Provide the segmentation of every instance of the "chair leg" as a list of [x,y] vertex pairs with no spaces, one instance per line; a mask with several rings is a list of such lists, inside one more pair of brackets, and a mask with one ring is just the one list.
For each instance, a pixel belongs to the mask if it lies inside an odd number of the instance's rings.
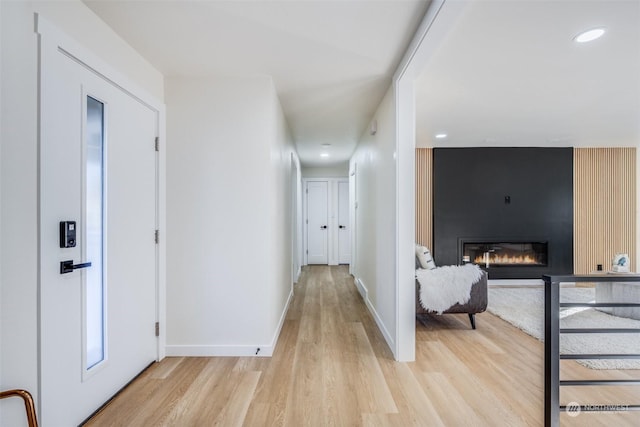
[[471,313],[468,313],[468,314],[472,329],[474,330],[476,329],[475,320],[475,314]]

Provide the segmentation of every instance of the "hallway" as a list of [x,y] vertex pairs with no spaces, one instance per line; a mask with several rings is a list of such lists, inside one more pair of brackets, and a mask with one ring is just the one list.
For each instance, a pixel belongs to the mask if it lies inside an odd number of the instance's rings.
[[[542,424],[542,344],[487,312],[478,316],[478,331],[469,330],[467,315],[429,316],[417,324],[417,362],[399,363],[395,361],[356,289],[346,266],[305,266],[276,349],[272,358],[168,358],[150,368],[87,425],[94,426],[261,426],[265,425],[308,426],[439,426],[475,425],[482,426],[533,426]],[[562,414],[563,425],[634,425],[638,413],[596,415],[586,414],[573,419]],[[603,373],[589,370],[571,362],[563,373],[572,376],[598,376]],[[621,395],[591,394],[591,401],[601,402]],[[627,375],[619,370],[607,374],[620,377]]]

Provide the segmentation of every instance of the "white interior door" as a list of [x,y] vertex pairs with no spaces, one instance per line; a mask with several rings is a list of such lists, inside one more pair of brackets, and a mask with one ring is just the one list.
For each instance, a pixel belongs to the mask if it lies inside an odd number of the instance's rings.
[[[156,286],[157,268],[154,234],[156,227],[156,155],[154,144],[157,128],[158,113],[129,94],[107,81],[60,49],[41,49],[40,226],[40,419],[44,426],[72,426],[80,423],[157,357],[157,340],[155,333],[157,298]],[[76,246],[61,248],[60,221],[75,221]],[[91,266],[62,274],[61,261],[71,261],[75,265],[91,262]]]
[[307,260],[308,264],[328,264],[328,234],[329,230],[328,213],[328,181],[308,181],[306,190],[307,202]]
[[349,181],[340,181],[338,184],[338,256],[340,264],[349,264],[351,260],[351,238],[350,233],[349,186]]

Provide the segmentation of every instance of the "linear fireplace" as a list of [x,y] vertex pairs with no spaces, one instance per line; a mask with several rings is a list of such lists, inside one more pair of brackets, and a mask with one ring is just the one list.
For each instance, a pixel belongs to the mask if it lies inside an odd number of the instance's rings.
[[[476,261],[489,275],[489,279],[540,279],[544,274],[559,275],[572,274],[574,269],[573,252],[573,216],[573,148],[507,147],[479,147],[475,148],[433,148],[433,257],[438,265],[462,264],[464,255],[469,256],[469,262]],[[505,259],[497,256],[506,248],[516,251]],[[461,239],[475,247],[473,254],[463,248]],[[499,247],[488,247],[488,243]],[[490,258],[488,267],[486,257]],[[520,244],[532,244],[524,247]]]
[[546,267],[548,264],[548,242],[544,241],[515,241],[511,240],[489,241],[467,240],[461,239],[461,258],[463,263],[474,263],[486,268],[521,267]]

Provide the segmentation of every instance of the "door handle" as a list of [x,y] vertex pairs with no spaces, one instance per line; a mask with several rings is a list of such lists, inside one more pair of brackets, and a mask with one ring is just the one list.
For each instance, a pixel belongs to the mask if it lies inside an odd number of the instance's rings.
[[324,225],[319,228],[323,229],[327,229],[328,228],[327,225]]
[[64,274],[72,272],[76,269],[86,268],[91,266],[93,264],[90,262],[82,263],[73,265],[73,260],[68,260],[66,261],[61,261],[60,264],[60,274]]
[[340,225],[339,224],[339,228],[342,229],[346,229],[346,226]]

